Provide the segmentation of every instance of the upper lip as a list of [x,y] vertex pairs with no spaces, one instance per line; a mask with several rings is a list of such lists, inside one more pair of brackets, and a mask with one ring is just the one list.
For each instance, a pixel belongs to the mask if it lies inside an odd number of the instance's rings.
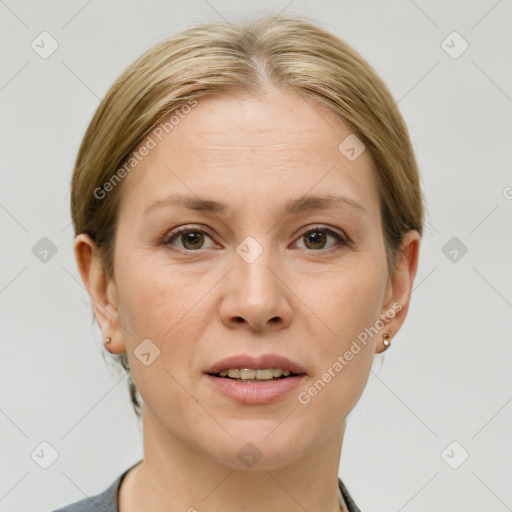
[[260,369],[279,368],[285,370],[289,370],[291,373],[300,374],[306,373],[303,366],[285,357],[274,354],[265,354],[258,356],[252,356],[248,354],[238,354],[222,359],[207,369],[204,373],[212,374],[216,374],[224,370],[248,368],[249,369]]

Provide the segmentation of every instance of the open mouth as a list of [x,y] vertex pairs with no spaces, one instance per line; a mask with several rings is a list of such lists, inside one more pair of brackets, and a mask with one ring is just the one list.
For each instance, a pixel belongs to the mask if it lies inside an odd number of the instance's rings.
[[236,382],[249,383],[262,383],[288,379],[304,375],[304,373],[296,373],[289,370],[284,370],[276,368],[277,369],[266,369],[262,370],[246,369],[234,369],[226,370],[216,373],[208,373],[208,375],[219,378],[232,380]]
[[269,404],[287,396],[302,383],[307,374],[296,364],[293,373],[290,369],[276,368],[256,369],[243,368],[231,368],[218,371],[219,365],[210,372],[204,372],[207,381],[218,391],[228,398],[244,405],[256,405]]

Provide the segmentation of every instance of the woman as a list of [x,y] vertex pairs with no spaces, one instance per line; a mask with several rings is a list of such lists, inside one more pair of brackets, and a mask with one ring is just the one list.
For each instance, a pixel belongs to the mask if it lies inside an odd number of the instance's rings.
[[71,207],[76,236],[74,248],[80,275],[88,291],[106,348],[129,371],[132,402],[144,425],[144,458],[117,478],[103,493],[62,508],[60,512],[95,510],[129,512],[174,510],[359,511],[338,474],[346,419],[364,390],[375,353],[385,351],[405,320],[417,267],[423,219],[423,202],[417,166],[406,126],[390,93],[366,61],[347,44],[303,17],[263,17],[244,24],[206,23],[176,34],[147,51],[120,76],[99,106],[81,144],[73,176]]

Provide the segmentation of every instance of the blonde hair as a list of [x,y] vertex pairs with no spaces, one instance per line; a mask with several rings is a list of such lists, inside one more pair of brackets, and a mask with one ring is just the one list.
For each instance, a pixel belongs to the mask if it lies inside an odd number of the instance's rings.
[[[423,231],[423,203],[418,168],[406,125],[389,90],[368,63],[348,44],[317,25],[308,17],[266,16],[238,24],[205,22],[176,34],[158,43],[134,61],[113,84],[98,107],[86,131],[77,156],[71,183],[71,213],[76,235],[86,232],[96,244],[105,273],[114,280],[114,254],[118,208],[123,186],[119,172],[127,163],[140,143],[152,130],[175,112],[204,96],[245,92],[257,94],[272,86],[312,97],[328,107],[363,142],[373,159],[380,204],[388,267],[391,275],[396,265],[396,255],[404,235],[409,230]],[[126,357],[121,357],[121,364],[128,373],[130,393],[135,412],[140,416],[140,403]],[[118,181],[105,194],[105,184],[117,177]]]

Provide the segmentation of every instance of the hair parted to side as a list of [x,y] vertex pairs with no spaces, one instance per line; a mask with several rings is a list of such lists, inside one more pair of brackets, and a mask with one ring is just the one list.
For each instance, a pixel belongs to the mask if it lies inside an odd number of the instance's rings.
[[[105,274],[115,281],[114,256],[118,207],[123,187],[122,180],[107,193],[97,193],[129,159],[135,149],[151,131],[176,110],[207,95],[232,94],[239,92],[258,94],[271,87],[306,95],[319,101],[337,115],[365,145],[373,159],[382,217],[382,226],[389,272],[393,272],[396,265],[396,255],[404,235],[408,230],[417,230],[422,236],[424,211],[419,172],[407,127],[389,90],[369,64],[347,43],[317,25],[308,16],[267,16],[237,24],[222,22],[205,22],[176,34],[158,43],[134,61],[113,84],[98,107],[86,131],[78,153],[71,182],[71,212],[75,235],[86,232],[96,244]],[[141,404],[131,376],[127,358],[123,355],[118,359],[128,374],[130,393],[135,412],[140,418]]]

